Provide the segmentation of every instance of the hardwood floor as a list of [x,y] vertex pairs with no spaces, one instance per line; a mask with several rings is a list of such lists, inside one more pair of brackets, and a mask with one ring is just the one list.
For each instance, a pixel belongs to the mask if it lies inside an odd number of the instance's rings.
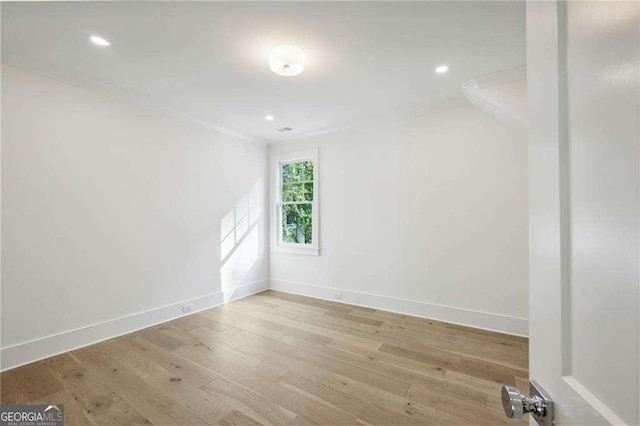
[[267,291],[238,301],[2,373],[0,401],[4,404],[27,403],[64,403],[66,425],[85,424],[115,425],[136,424],[186,425],[190,424],[243,425],[274,424],[312,424],[335,425],[370,424],[399,425],[417,424],[442,425],[519,423],[505,419],[500,400],[500,388],[503,383],[527,389],[528,344],[527,339],[349,305],[271,291]]

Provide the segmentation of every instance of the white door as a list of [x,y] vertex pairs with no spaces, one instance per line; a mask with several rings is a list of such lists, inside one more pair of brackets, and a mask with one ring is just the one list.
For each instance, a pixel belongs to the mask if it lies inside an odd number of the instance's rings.
[[[530,224],[530,378],[538,382],[554,400],[556,425],[611,424],[640,425],[640,329],[639,325],[640,155],[639,147],[640,97],[639,35],[640,18],[638,1],[593,1],[545,2],[529,1],[527,8],[527,59],[529,112]],[[519,389],[528,395],[529,389]]]

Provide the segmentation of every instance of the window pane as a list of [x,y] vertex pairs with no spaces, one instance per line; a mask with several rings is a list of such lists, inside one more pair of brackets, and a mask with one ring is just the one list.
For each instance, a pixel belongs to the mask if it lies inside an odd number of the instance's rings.
[[282,182],[291,181],[313,181],[313,161],[302,161],[302,162],[283,164],[281,167]]
[[308,182],[303,184],[304,186],[304,200],[307,201],[313,201],[314,191],[314,186],[313,182]]
[[291,181],[283,181],[282,186],[282,201],[289,202],[293,201],[293,185]]
[[313,181],[313,162],[309,161],[307,161],[303,164],[305,165],[304,172],[304,176],[303,180],[308,181]]
[[300,181],[304,180],[305,172],[305,162],[300,162],[298,163],[294,163],[293,166],[294,166],[293,171],[293,176],[294,180]]
[[295,205],[282,205],[282,239],[284,243],[312,244],[312,204],[297,204]]
[[306,186],[302,184],[287,182],[283,182],[282,202],[290,202],[305,201]]
[[282,166],[282,174],[283,182],[289,180],[293,179],[293,164],[285,164],[283,165]]
[[304,187],[302,184],[294,184],[292,188],[293,195],[294,201],[305,201],[304,194],[305,196]]

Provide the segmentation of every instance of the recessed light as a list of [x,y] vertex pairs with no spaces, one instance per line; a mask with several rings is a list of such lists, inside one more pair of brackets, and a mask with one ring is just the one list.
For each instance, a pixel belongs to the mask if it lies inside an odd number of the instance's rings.
[[264,117],[266,121],[272,121],[276,118],[273,115],[269,114]]
[[106,47],[110,46],[110,42],[100,36],[94,35],[90,37],[91,42],[98,46]]
[[294,76],[300,74],[304,69],[304,54],[303,50],[295,46],[289,45],[278,45],[271,50],[269,60],[270,69],[275,73],[284,76]]
[[435,68],[435,72],[438,74],[442,74],[446,73],[449,69],[450,68],[446,65],[440,65]]

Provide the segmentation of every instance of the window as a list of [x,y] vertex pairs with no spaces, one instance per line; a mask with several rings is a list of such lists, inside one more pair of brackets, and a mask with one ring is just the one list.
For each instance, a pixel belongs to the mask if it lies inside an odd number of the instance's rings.
[[275,235],[277,243],[275,250],[286,252],[304,254],[318,254],[318,173],[317,150],[277,159],[275,163],[276,179],[276,208]]

